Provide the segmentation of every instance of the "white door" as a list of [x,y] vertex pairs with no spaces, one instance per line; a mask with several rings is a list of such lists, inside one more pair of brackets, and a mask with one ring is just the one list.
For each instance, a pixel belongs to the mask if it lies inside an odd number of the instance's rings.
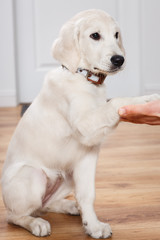
[[[139,69],[138,60],[138,38],[134,38],[134,46],[132,43],[132,34],[134,35],[137,30],[138,20],[135,20],[136,11],[138,7],[138,0],[133,1],[113,0],[82,0],[78,1],[72,0],[15,0],[14,3],[15,19],[16,33],[15,31],[16,47],[17,82],[18,90],[18,102],[31,102],[41,89],[45,74],[52,68],[56,67],[59,65],[51,56],[51,49],[52,43],[57,36],[60,28],[63,24],[65,22],[78,12],[86,9],[95,8],[102,9],[106,11],[118,20],[123,30],[124,38],[124,45],[126,45],[127,51],[128,65],[125,71],[113,77],[108,77],[106,80],[108,88],[108,97],[136,95],[140,93]],[[132,32],[127,36],[126,31],[129,31],[131,22],[132,24]],[[131,64],[134,64],[134,68],[132,68]],[[136,58],[136,64],[133,63]],[[132,17],[134,17],[134,22],[133,22]]]

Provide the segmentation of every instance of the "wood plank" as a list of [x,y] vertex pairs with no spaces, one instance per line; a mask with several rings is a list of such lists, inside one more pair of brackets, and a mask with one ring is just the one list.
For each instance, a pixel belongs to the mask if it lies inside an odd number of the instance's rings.
[[[144,240],[148,239],[155,240],[160,240],[160,126],[135,125],[126,123],[121,123],[116,130],[103,145],[101,150],[97,167],[96,182],[96,197],[95,208],[98,216],[101,221],[109,222],[113,231],[112,240],[134,240],[132,239]],[[78,216],[72,216],[52,213],[48,213],[42,217],[49,221],[52,227],[52,232],[51,236],[42,239],[73,240],[93,239],[84,233],[81,223],[81,218]],[[16,108],[0,108],[0,172],[5,158],[7,147],[14,130],[20,118],[20,106]],[[0,194],[0,239],[7,240],[33,240],[38,239],[25,230],[17,226],[7,224],[5,208]]]

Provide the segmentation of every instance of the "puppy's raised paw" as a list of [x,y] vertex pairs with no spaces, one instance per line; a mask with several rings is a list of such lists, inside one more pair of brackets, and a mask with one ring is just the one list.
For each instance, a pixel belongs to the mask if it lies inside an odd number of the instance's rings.
[[160,95],[158,94],[153,94],[151,95],[147,95],[143,96],[145,102],[149,102],[157,100],[160,100]]

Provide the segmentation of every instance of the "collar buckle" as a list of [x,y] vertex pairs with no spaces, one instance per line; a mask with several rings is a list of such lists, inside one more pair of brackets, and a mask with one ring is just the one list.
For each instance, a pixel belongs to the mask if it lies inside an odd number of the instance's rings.
[[[98,73],[98,74],[93,73],[90,71],[86,69],[78,68],[76,72],[77,73],[79,73],[83,75],[87,80],[95,85],[102,85],[107,75],[102,73]],[[62,64],[62,68],[65,69],[69,70],[68,68],[63,65]]]
[[106,77],[106,75],[101,73],[95,74],[88,70],[79,68],[77,69],[77,73],[79,73],[86,77],[87,80],[96,85],[102,85]]

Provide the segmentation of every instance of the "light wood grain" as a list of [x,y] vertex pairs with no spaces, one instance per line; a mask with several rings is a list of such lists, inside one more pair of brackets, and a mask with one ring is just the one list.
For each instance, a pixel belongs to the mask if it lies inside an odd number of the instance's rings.
[[[116,130],[105,143],[102,147],[97,168],[96,181],[96,199],[95,206],[96,212],[101,221],[109,222],[113,231],[113,240],[159,240],[160,238],[160,126],[134,125],[127,123],[121,123]],[[92,239],[85,234],[81,225],[81,220],[79,216],[72,216],[60,214],[49,213],[42,218],[50,221],[52,228],[52,233],[50,237],[45,237],[42,239],[69,240],[73,240]],[[4,108],[0,109],[0,172],[5,158],[8,143],[20,117],[20,107],[15,108]],[[31,240],[38,239],[25,230],[17,226],[7,224],[6,217],[6,212],[0,195],[0,239],[5,240]]]

